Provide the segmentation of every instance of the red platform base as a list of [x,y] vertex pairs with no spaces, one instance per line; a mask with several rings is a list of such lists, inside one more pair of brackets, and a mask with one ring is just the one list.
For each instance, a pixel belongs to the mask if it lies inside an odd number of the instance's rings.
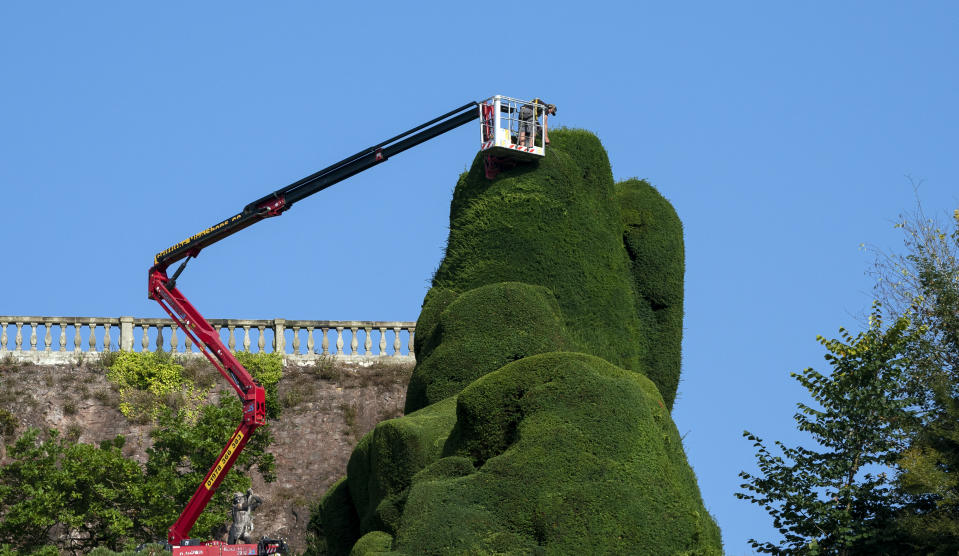
[[243,544],[235,545],[220,544],[216,545],[174,547],[172,551],[172,556],[256,556],[258,548],[256,544]]

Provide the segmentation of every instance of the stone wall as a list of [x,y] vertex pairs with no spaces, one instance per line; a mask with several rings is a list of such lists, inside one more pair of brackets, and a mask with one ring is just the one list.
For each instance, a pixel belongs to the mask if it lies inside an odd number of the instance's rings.
[[[253,490],[264,499],[264,504],[255,514],[256,537],[265,534],[286,537],[295,551],[303,551],[310,505],[320,497],[334,481],[345,475],[348,458],[356,442],[378,422],[401,414],[407,385],[413,364],[412,358],[382,358],[376,361],[351,361],[327,357],[319,364],[286,366],[277,390],[284,411],[278,420],[269,424],[274,440],[270,450],[275,455],[277,482],[267,484],[255,476]],[[119,397],[105,377],[105,370],[96,363],[44,366],[0,358],[0,401],[17,419],[16,437],[28,427],[54,428],[81,442],[94,443],[120,435],[127,437],[124,454],[144,463],[150,442],[150,425],[130,423],[117,409]],[[0,442],[0,465],[6,461],[6,447]],[[222,390],[222,394],[233,395],[231,390]]]

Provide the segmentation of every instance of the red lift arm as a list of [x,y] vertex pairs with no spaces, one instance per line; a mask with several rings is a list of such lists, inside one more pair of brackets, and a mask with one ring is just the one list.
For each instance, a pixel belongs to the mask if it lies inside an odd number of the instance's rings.
[[[263,219],[279,215],[289,209],[296,202],[367,169],[397,154],[480,117],[478,103],[472,102],[369,148],[248,204],[241,212],[157,254],[149,271],[149,298],[156,300],[233,387],[243,404],[243,418],[230,439],[168,533],[168,543],[178,545],[187,539],[191,529],[257,427],[266,423],[265,392],[222,342],[218,333],[193,306],[175,285],[190,258],[197,257],[202,249]],[[183,261],[171,277],[167,277],[167,268],[179,260]],[[277,346],[282,345],[282,339],[277,338]]]

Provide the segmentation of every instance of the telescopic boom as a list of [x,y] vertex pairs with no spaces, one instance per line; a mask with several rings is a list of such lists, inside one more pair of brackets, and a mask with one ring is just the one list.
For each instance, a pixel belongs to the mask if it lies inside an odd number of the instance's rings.
[[[296,202],[348,178],[415,146],[479,118],[479,103],[472,102],[371,147],[246,205],[241,212],[156,254],[149,272],[149,297],[157,301],[232,386],[243,404],[242,421],[168,533],[168,543],[178,545],[187,539],[191,529],[257,427],[264,424],[266,416],[265,392],[222,342],[218,333],[193,306],[175,284],[190,258],[196,258],[201,250],[261,220],[282,214]],[[182,260],[172,277],[167,277],[167,267]],[[276,338],[277,350],[284,340]]]

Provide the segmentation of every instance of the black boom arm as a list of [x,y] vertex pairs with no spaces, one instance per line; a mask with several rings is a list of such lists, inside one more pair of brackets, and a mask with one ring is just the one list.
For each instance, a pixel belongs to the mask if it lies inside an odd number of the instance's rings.
[[175,262],[185,258],[197,256],[200,250],[263,219],[281,214],[296,202],[348,178],[415,146],[479,118],[478,102],[474,101],[371,147],[363,150],[332,165],[246,205],[243,211],[199,233],[156,254],[153,269],[164,270]]

